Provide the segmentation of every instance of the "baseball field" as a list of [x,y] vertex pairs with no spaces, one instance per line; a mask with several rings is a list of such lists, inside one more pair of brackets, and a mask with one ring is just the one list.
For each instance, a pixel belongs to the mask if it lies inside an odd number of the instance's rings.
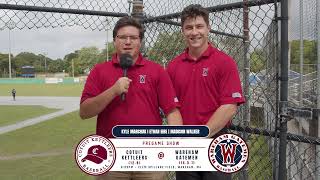
[[[14,84],[0,84],[0,179],[9,180],[32,180],[37,179],[46,180],[50,179],[59,180],[88,180],[95,178],[85,174],[78,168],[74,160],[74,150],[80,140],[87,135],[95,133],[95,118],[85,120],[81,120],[79,116],[79,101],[83,84],[31,84]],[[252,135],[248,143],[250,151],[248,169],[260,168],[270,176],[272,176],[271,161],[268,154],[269,153],[264,137]],[[10,93],[12,88],[15,88],[17,92],[16,101],[14,101]],[[249,171],[253,178],[260,175],[252,173],[261,171]],[[254,167],[254,163],[260,163],[260,167]],[[173,179],[173,175],[168,179]]]
[[[89,134],[95,133],[95,119],[81,120],[78,115],[78,111],[79,97],[84,84],[46,85],[15,84],[14,87],[10,84],[0,84],[0,179],[10,180],[21,179],[25,180],[44,179],[95,179],[83,173],[77,166],[74,160],[74,150],[81,138]],[[12,88],[16,88],[17,94],[16,101],[13,101],[10,93]],[[21,125],[8,132],[3,131],[12,127],[9,125],[17,125]],[[27,124],[32,121],[32,125],[22,126]],[[44,120],[39,120],[39,117],[44,117]],[[68,108],[60,104],[67,104]],[[54,116],[56,112],[60,112],[58,115]]]

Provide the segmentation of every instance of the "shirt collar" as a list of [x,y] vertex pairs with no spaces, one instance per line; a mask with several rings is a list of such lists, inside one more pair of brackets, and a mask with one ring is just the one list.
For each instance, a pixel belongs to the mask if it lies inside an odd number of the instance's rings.
[[[140,52],[139,55],[136,62],[135,62],[134,66],[144,66],[145,64],[145,60]],[[112,58],[111,60],[114,65],[119,65],[118,55],[116,52],[112,57]]]
[[[210,43],[208,43],[208,47],[198,59],[199,60],[204,59],[208,57],[213,53],[214,53],[215,49]],[[188,52],[189,52],[189,48],[186,48],[184,52],[184,55],[182,60],[186,61],[186,60],[190,61],[194,61],[190,56]]]

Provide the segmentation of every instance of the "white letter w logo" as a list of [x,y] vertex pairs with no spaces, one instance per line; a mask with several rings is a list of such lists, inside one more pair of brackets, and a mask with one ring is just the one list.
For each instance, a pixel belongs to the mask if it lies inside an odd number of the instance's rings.
[[236,163],[234,162],[236,150],[237,145],[236,143],[232,143],[229,145],[225,143],[222,143],[220,144],[222,152],[223,162],[222,164],[227,165],[233,165]]

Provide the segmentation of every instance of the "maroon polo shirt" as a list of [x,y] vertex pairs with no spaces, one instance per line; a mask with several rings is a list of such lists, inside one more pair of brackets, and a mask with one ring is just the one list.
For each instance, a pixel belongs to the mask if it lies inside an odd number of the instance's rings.
[[[115,97],[105,108],[102,112],[98,114],[96,132],[97,134],[108,138],[112,137],[112,128],[116,125],[162,125],[162,120],[159,113],[159,106],[163,109],[164,113],[167,114],[179,105],[175,102],[176,96],[170,79],[166,71],[159,65],[149,60],[143,58],[141,54],[140,54],[135,64],[127,70],[128,77],[133,81],[130,84],[125,101],[121,101],[120,96]],[[123,71],[120,66],[118,60],[117,55],[114,55],[111,61],[98,64],[92,69],[87,79],[81,98],[81,103],[87,99],[98,95],[112,86],[119,78],[123,76]]]
[[244,103],[239,75],[236,64],[233,59],[224,53],[213,47],[210,43],[208,48],[195,62],[188,54],[188,48],[181,54],[172,60],[169,64],[167,70],[171,79],[181,106],[180,111],[185,125],[205,125],[214,112],[222,105],[235,103],[238,104]]

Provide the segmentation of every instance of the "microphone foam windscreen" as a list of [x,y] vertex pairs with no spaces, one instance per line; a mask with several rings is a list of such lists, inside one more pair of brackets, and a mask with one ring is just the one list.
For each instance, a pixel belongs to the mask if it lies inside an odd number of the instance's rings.
[[132,67],[133,61],[133,59],[131,55],[129,54],[121,54],[120,57],[120,65],[122,69],[128,69],[131,65]]

